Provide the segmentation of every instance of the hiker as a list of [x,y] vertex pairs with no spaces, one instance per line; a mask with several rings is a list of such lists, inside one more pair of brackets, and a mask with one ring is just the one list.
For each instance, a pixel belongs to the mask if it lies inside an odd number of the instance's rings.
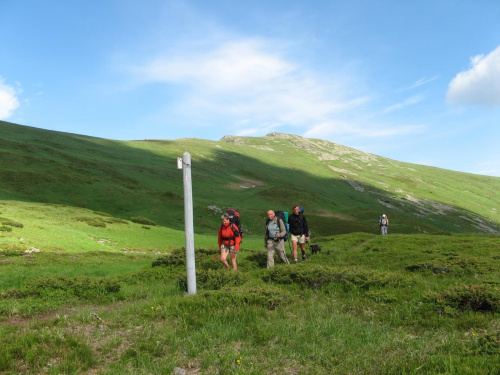
[[229,216],[226,212],[221,216],[222,224],[219,229],[218,236],[218,243],[221,256],[220,260],[223,264],[226,269],[230,269],[227,259],[228,253],[230,253],[233,270],[236,271],[237,269],[237,256],[239,249],[241,241],[241,237],[238,228],[235,224],[231,224]]
[[291,237],[293,254],[294,262],[298,264],[297,248],[297,244],[300,244],[302,255],[302,260],[306,260],[306,255],[305,244],[309,242],[309,230],[307,221],[300,207],[296,205],[292,208],[293,213],[289,216],[288,220]]
[[274,267],[274,255],[276,251],[278,255],[284,264],[289,264],[288,260],[285,253],[284,242],[284,237],[286,236],[287,232],[285,223],[280,219],[278,218],[273,210],[269,210],[267,214],[268,218],[266,222],[265,241],[265,246],[267,250],[267,268],[271,268]]
[[383,214],[380,218],[379,216],[379,223],[378,223],[380,227],[382,235],[386,235],[388,234],[389,220],[386,215],[387,214]]

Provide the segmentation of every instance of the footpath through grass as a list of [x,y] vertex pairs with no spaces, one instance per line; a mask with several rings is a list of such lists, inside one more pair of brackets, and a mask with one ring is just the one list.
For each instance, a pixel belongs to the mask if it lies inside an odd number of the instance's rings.
[[218,252],[212,248],[196,249],[197,295],[186,296],[186,269],[183,250],[179,248],[161,255],[150,252],[25,253],[4,245],[0,254],[0,373],[81,374],[172,374],[177,367],[190,374],[498,374],[500,370],[500,243],[498,236],[458,235],[391,235],[384,237],[366,233],[355,233],[316,240],[323,246],[321,252],[296,265],[278,265],[268,271],[265,250],[242,250],[239,256],[239,272],[226,271],[218,260]]

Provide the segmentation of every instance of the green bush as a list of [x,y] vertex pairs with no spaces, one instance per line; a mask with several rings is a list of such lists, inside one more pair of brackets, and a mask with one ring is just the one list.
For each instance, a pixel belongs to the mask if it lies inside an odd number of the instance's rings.
[[22,228],[25,226],[21,223],[9,220],[4,220],[3,219],[2,224],[6,226],[10,226],[15,227]]
[[456,255],[452,255],[445,259],[438,259],[428,262],[422,262],[409,266],[405,267],[405,269],[413,272],[416,271],[429,271],[435,274],[453,274],[457,275],[468,274],[472,275],[475,274],[484,274],[492,271],[492,267],[484,260],[473,257],[464,257]]
[[19,299],[24,298],[28,295],[27,294],[24,290],[14,288],[4,292],[0,292],[0,299]]
[[26,249],[25,245],[19,244],[7,244],[3,243],[5,244],[0,244],[0,254],[6,256],[20,256],[25,254],[25,252],[24,252]]
[[112,224],[127,224],[128,226],[129,222],[128,221],[118,218],[108,218],[110,219],[105,219],[106,222]]
[[186,259],[185,250],[184,248],[177,248],[172,251],[171,254],[161,256],[154,261],[152,263],[152,267],[163,266],[177,266],[185,264]]
[[290,293],[279,288],[271,287],[273,286],[259,287],[240,286],[236,287],[228,287],[218,290],[204,291],[199,294],[208,299],[214,299],[220,302],[224,305],[232,306],[233,305],[245,304],[259,306],[264,306],[271,309],[288,304],[293,300],[293,295]]
[[255,250],[247,250],[244,252],[247,252],[251,254],[246,257],[246,262],[247,268],[254,269],[262,269],[266,268],[267,264],[267,254],[265,251]]
[[102,219],[98,218],[82,217],[77,217],[76,220],[82,222],[84,222],[91,226],[98,227],[106,227],[106,222]]
[[[217,250],[213,250],[200,248],[196,248],[195,251],[195,261],[197,268],[208,269],[219,268],[219,254]],[[186,264],[186,251],[184,247],[174,249],[170,254],[161,256],[151,263],[153,267],[162,266],[181,266]]]
[[471,354],[482,354],[500,356],[500,332],[496,332],[494,333],[488,333],[480,334],[476,341],[473,344],[470,350]]
[[[217,270],[198,270],[196,273],[196,278],[197,288],[204,290],[219,290],[228,286],[236,286],[244,284],[248,280],[248,276],[240,272],[227,271],[226,269],[219,269]],[[187,279],[185,275],[178,278],[178,284],[181,290],[187,291]]]
[[337,283],[345,287],[359,287],[363,289],[368,289],[372,287],[397,286],[405,286],[411,283],[410,279],[398,273],[361,269],[352,267],[339,269],[326,266],[315,266],[306,268],[296,267],[276,267],[270,270],[262,279],[266,282],[276,282],[280,284],[299,284],[314,289],[318,289],[328,284]]
[[154,221],[144,217],[140,217],[131,217],[130,220],[131,221],[138,224],[142,224],[147,225],[154,226],[158,225]]
[[7,226],[1,226],[0,229],[0,231],[7,232],[11,232],[12,230],[12,228]]
[[161,267],[157,267],[144,270],[128,273],[124,275],[121,275],[116,278],[118,281],[133,285],[144,283],[148,284],[149,283],[160,281],[161,282],[176,281],[181,275],[185,275],[186,271],[181,269],[173,268],[165,269]]
[[117,281],[98,277],[81,276],[69,277],[60,275],[58,276],[50,276],[32,279],[27,282],[24,289],[27,295],[40,296],[45,292],[59,290],[64,291],[79,297],[84,297],[92,295],[105,294],[117,294],[120,290],[120,285]]
[[488,284],[482,284],[480,285],[464,285],[452,287],[445,290],[438,295],[430,295],[428,298],[435,302],[438,307],[438,311],[443,312],[449,312],[450,308],[459,311],[490,312],[500,312],[500,287]]

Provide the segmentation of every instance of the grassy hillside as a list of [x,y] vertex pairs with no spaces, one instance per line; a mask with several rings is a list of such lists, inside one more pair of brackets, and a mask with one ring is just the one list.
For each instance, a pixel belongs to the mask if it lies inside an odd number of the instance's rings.
[[196,139],[126,141],[117,141],[38,129],[0,121],[0,200],[59,204],[102,212],[127,220],[135,216],[143,216],[171,229],[183,230],[183,198],[182,171],[177,169],[176,159],[186,151],[190,152],[193,162],[193,183],[195,231],[201,234],[212,234],[219,221],[220,209],[235,206],[241,210],[248,235],[261,234],[266,211],[270,208],[288,210],[296,203],[304,206],[314,235],[327,235],[362,231],[376,233],[379,214],[389,214],[392,233],[458,233],[463,232],[496,233],[500,232],[500,178],[475,175],[404,163],[361,152],[330,142],[277,133],[257,138],[228,136],[217,142]]

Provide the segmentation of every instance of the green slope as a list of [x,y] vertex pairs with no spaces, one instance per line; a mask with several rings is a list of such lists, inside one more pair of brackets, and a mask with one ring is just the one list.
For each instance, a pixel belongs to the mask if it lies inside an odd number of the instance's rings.
[[384,212],[390,216],[392,233],[440,233],[455,232],[500,233],[500,178],[468,174],[400,162],[365,153],[330,142],[291,135],[274,133],[264,137],[225,137],[217,142],[198,139],[118,141],[44,130],[0,121],[0,200],[59,204],[105,212],[117,218],[128,219],[134,216],[143,216],[171,229],[183,229],[183,198],[182,171],[177,169],[176,159],[188,150],[192,158],[195,231],[200,234],[214,234],[219,221],[219,209],[235,206],[241,210],[247,234],[260,236],[267,208],[289,210],[295,204],[304,205],[313,234],[322,236],[362,231],[377,233],[377,217]]

